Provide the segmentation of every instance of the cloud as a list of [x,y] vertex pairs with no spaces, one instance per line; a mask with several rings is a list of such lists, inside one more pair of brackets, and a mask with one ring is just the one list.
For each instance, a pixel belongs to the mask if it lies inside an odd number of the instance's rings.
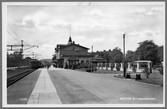
[[101,42],[105,40],[105,38],[95,38],[91,41],[96,42]]
[[70,23],[64,20],[57,19],[52,21],[51,21],[47,23],[47,25],[55,29],[69,28],[70,27]]
[[82,40],[86,38],[85,36],[74,36],[74,39],[78,40]]
[[48,16],[45,12],[39,11],[32,16],[32,17],[34,21],[38,22],[39,21],[40,22],[45,20],[49,18],[49,14]]
[[132,32],[127,35],[130,37],[141,37],[142,36],[147,37],[151,37],[155,36],[155,33],[157,32],[150,30],[144,30],[140,32]]
[[38,11],[40,12],[37,12],[32,15],[28,15],[23,18],[22,23],[23,26],[32,27],[30,28],[36,27],[40,27],[38,25],[43,22],[48,18],[50,17],[45,13],[43,12]]
[[[13,28],[18,35],[24,40],[30,44],[39,45],[39,50],[35,51],[44,56],[43,58],[51,56],[54,52],[54,47],[58,44],[65,44],[68,42],[69,34],[69,28],[71,24],[72,30],[72,40],[79,44],[89,48],[94,44],[94,50],[105,50],[112,49],[119,46],[122,50],[122,33],[125,32],[127,33],[126,37],[127,43],[127,49],[134,50],[138,47],[137,43],[146,40],[150,40],[150,39],[154,40],[156,44],[162,44],[163,22],[162,10],[162,7],[157,5],[141,6],[106,6],[93,6],[95,7],[87,6],[60,6],[42,6],[34,11],[34,8],[28,8],[29,12],[24,11],[25,5],[21,8],[17,7],[14,8],[10,7],[10,10],[15,10],[10,13],[8,22]],[[8,34],[8,41],[13,43],[13,38]],[[21,13],[16,13],[19,9]],[[21,12],[24,13],[22,16]]]
[[162,31],[156,31],[149,30],[145,30],[138,32],[134,32],[127,34],[127,38],[128,48],[135,48],[139,46],[137,45],[136,44],[145,40],[152,40],[156,43],[155,44],[159,45],[163,45],[164,43],[163,35]]
[[137,8],[133,10],[132,9],[131,13],[136,14],[141,14],[146,13],[146,10],[142,8]]
[[140,35],[140,33],[138,32],[131,32],[133,33],[129,33],[128,36],[132,37],[136,37]]
[[72,24],[73,29],[77,31],[93,30],[115,30],[121,28],[119,27],[124,27],[119,24],[116,24],[116,22],[113,23],[113,21],[112,23],[110,19],[110,22],[107,22],[107,20],[104,20],[107,18],[99,20],[95,20],[92,18],[82,18],[80,19],[79,19]]
[[145,14],[150,15],[157,15],[161,13],[162,13],[162,7],[153,7]]
[[151,11],[158,12],[162,11],[162,7],[153,7],[152,6]]
[[155,34],[156,33],[150,30],[145,30],[140,34],[147,37],[153,37]]
[[89,16],[93,18],[94,19],[107,18],[109,18],[116,17],[110,14],[107,14],[103,12],[101,11],[103,10],[95,9],[93,10],[92,10],[87,13],[84,14],[87,16]]
[[162,7],[150,7],[152,8],[145,10],[147,9],[141,8],[137,8],[131,11],[130,13],[138,15],[144,15],[148,16],[157,15],[162,12]]
[[36,53],[41,55],[43,57],[44,55],[45,58],[49,58],[50,59],[54,53],[54,46],[49,44],[45,44],[41,45],[38,49],[35,50]]
[[30,16],[26,16],[23,20],[22,25],[24,26],[28,26],[26,27],[32,28],[36,27],[35,24],[36,23]]
[[91,11],[87,14],[91,16],[95,16],[99,17],[104,16],[104,15],[101,10],[96,9]]
[[150,11],[145,14],[147,15],[154,15],[155,13],[151,11]]
[[52,46],[48,44],[44,44],[40,47],[45,48],[51,48]]

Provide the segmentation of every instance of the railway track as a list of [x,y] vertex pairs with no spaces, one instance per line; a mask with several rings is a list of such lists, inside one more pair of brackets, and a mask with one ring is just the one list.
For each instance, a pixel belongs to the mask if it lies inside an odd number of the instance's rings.
[[9,78],[7,80],[7,87],[11,86],[13,84],[23,78],[31,73],[37,69],[32,69],[30,70],[29,70],[17,75]]

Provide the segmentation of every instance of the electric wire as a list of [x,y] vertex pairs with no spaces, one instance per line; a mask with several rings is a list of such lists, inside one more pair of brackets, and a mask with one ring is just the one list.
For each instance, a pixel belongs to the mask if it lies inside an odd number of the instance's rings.
[[15,35],[21,40],[22,40],[16,33],[10,25],[8,23],[8,25]]
[[[22,40],[17,34],[12,27],[8,24],[8,25],[15,35],[21,40]],[[25,41],[24,41],[27,45],[31,45]]]
[[20,42],[8,31],[7,30],[8,34],[10,34],[20,45]]

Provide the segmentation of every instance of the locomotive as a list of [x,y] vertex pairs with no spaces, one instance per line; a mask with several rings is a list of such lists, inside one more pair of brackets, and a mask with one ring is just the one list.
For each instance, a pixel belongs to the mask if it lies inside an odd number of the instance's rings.
[[32,69],[37,69],[42,67],[43,66],[41,62],[35,59],[34,59],[30,61],[30,65]]

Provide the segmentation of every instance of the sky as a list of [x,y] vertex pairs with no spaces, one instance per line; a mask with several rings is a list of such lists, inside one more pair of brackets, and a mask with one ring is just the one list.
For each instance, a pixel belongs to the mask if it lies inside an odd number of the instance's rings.
[[[7,5],[7,44],[17,44],[23,39],[25,45],[38,45],[39,47],[35,47],[24,51],[24,53],[30,56],[33,52],[36,54],[38,59],[51,59],[55,51],[56,44],[67,44],[70,34],[71,34],[72,39],[75,43],[86,47],[91,49],[91,46],[93,46],[93,51],[113,50],[116,46],[123,50],[123,34],[126,33],[125,39],[126,47],[126,51],[129,50],[135,51],[139,45],[138,43],[147,40],[153,40],[155,44],[160,45],[158,46],[164,45],[164,23],[165,25],[164,18],[164,5],[160,4],[150,3],[136,3],[128,4],[128,2],[120,3],[116,2],[114,3],[86,2],[82,2],[76,3],[70,2],[72,3],[51,3],[51,5],[46,4],[40,5],[41,4],[25,5]],[[71,27],[71,32],[69,31]]]

